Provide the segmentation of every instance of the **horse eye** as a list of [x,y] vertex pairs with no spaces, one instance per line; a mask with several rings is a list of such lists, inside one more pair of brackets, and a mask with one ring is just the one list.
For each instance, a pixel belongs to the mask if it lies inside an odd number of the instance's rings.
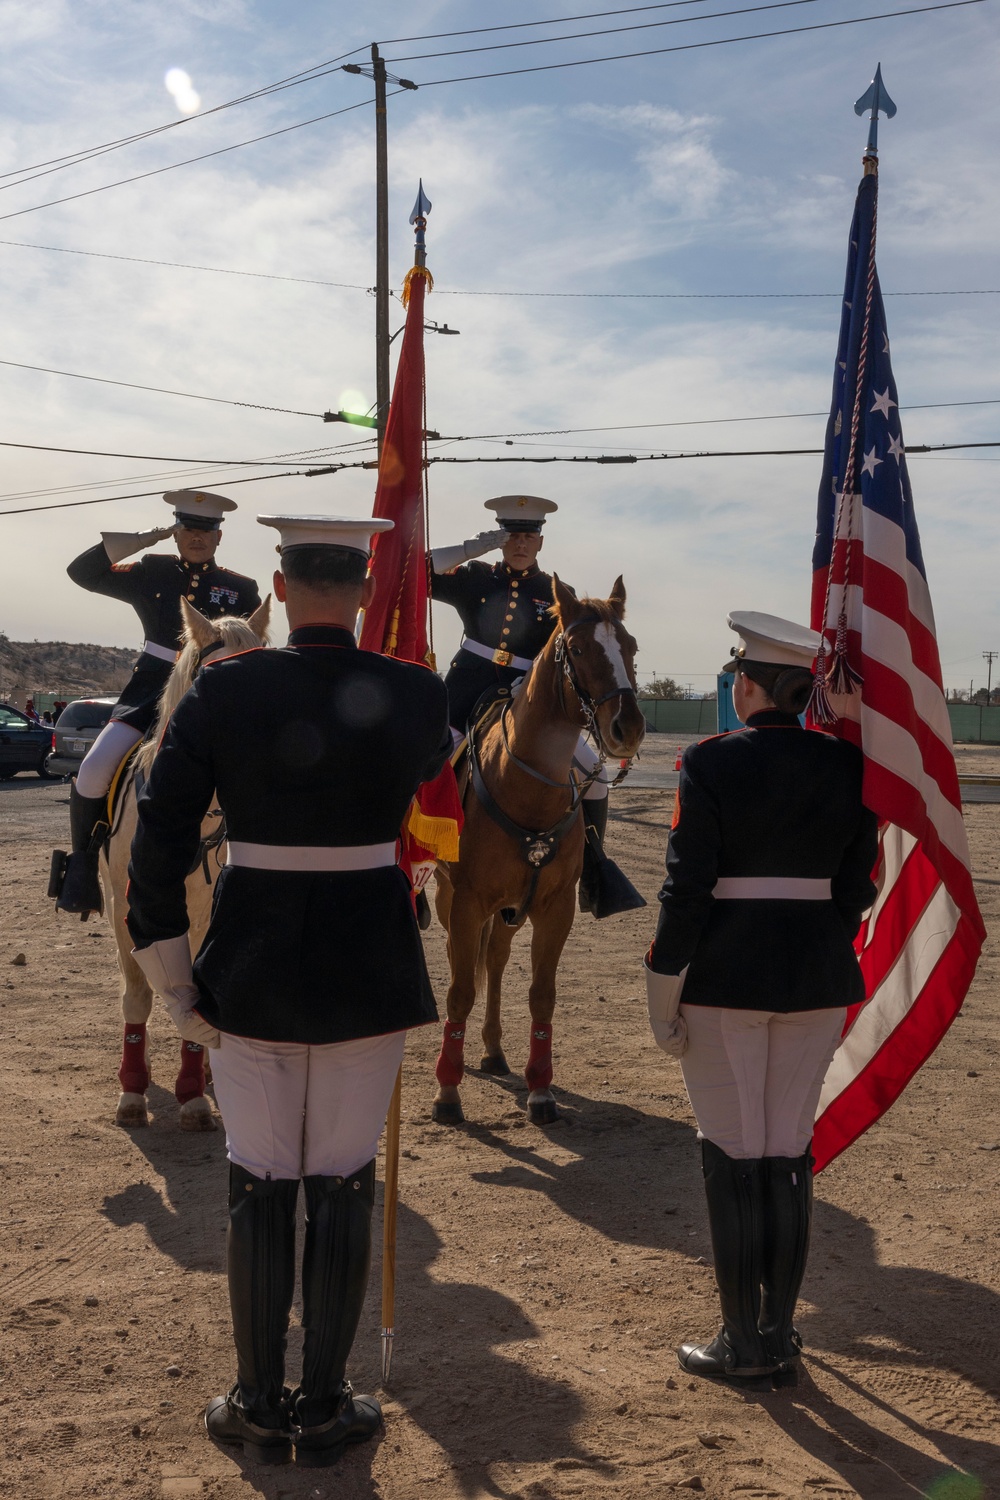
[[571,654],[577,657],[581,657],[583,653],[582,648],[574,644],[571,648]]

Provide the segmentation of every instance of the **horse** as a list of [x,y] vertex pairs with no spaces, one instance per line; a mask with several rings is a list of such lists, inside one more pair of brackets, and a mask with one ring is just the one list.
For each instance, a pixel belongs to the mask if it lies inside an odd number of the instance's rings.
[[[167,722],[201,666],[218,657],[265,645],[270,614],[270,595],[247,620],[227,615],[211,621],[182,599],[184,644],[161,696],[156,723],[148,736],[123,764],[121,788],[110,832],[101,852],[100,873],[106,912],[115,938],[124,1028],[122,1056],[118,1075],[121,1089],[115,1123],[130,1129],[149,1125],[146,1094],[151,1079],[146,1031],[153,1000],[152,991],[132,955],[132,942],[126,926],[128,869],[132,839],[136,828],[138,780],[149,772]],[[226,837],[220,809],[214,805],[203,821],[198,859],[186,882],[191,952],[196,955],[207,929],[215,880],[219,869],[218,852]],[[180,1068],[173,1088],[179,1107],[178,1124],[183,1131],[213,1131],[217,1126],[205,1094],[206,1076],[204,1049],[200,1045],[182,1039]]]
[[515,931],[531,921],[530,1045],[525,1077],[529,1088],[528,1115],[533,1124],[553,1124],[560,1116],[552,1091],[552,1019],[555,1007],[557,966],[575,917],[577,884],[583,865],[584,834],[579,804],[587,782],[573,772],[574,752],[582,728],[591,734],[601,758],[633,758],[645,734],[645,721],[636,699],[635,642],[623,625],[627,592],[619,576],[608,600],[578,598],[553,576],[555,630],[521,686],[486,726],[470,733],[470,777],[463,796],[464,819],[457,864],[436,866],[436,912],[446,931],[451,978],[432,1118],[440,1124],[460,1124],[464,1119],[459,1091],[464,1069],[465,1026],[484,978],[487,984],[482,1071],[502,1077],[510,1072],[502,1047],[500,1012],[502,979]]

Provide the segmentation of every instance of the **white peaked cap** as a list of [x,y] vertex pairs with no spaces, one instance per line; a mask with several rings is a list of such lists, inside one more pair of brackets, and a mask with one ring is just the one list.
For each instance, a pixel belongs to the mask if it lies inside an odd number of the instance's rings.
[[[818,632],[794,622],[768,614],[752,611],[731,611],[726,622],[740,637],[738,645],[733,648],[732,656],[738,660],[763,664],[802,667],[811,670],[820,646],[821,638]],[[723,670],[731,670],[737,662],[731,660]]]
[[260,515],[256,518],[260,524],[276,528],[280,535],[279,552],[302,546],[327,546],[360,553],[367,558],[371,552],[371,539],[374,535],[394,529],[394,522],[387,518],[350,518],[321,515]]
[[509,525],[518,529],[537,531],[541,529],[547,515],[558,510],[556,502],[541,497],[526,495],[505,495],[484,502],[484,507],[495,512],[502,525]]
[[177,513],[207,520],[221,520],[226,512],[234,511],[237,507],[237,502],[221,495],[201,490],[183,489],[164,493],[163,498]]

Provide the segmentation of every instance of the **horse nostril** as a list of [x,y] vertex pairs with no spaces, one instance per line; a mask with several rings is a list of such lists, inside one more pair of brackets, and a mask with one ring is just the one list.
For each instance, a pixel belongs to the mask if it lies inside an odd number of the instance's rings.
[[612,736],[619,744],[623,742],[625,738],[625,733],[621,721],[620,714],[615,716],[611,722],[610,728]]

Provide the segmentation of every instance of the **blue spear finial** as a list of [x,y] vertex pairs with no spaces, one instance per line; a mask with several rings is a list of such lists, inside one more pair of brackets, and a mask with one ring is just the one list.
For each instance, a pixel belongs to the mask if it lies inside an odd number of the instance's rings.
[[869,137],[864,156],[877,159],[878,116],[881,109],[888,119],[894,117],[897,111],[897,107],[888,94],[883,82],[879,63],[874,77],[868,89],[856,102],[854,108],[857,115],[862,116],[867,108],[871,108]]
[[425,232],[427,216],[433,206],[424,191],[421,178],[419,182],[418,194],[409,221],[415,228],[415,265],[422,267],[426,264]]

